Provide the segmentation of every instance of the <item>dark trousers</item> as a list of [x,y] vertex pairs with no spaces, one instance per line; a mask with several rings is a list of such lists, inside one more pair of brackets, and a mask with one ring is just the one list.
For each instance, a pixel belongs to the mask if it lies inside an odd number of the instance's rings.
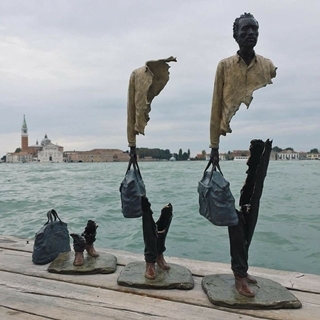
[[172,213],[167,212],[163,209],[157,222],[155,224],[153,217],[153,213],[151,209],[149,210],[143,213],[142,219],[143,235],[145,246],[144,253],[145,261],[153,263],[157,261],[157,256],[163,253],[166,249],[165,244],[165,240],[171,223],[172,217]]
[[261,195],[262,195],[264,180],[266,176],[272,145],[272,141],[268,140],[265,142],[258,140],[252,140],[250,146],[250,156],[247,162],[248,167],[246,180],[241,190],[241,194],[239,203],[240,207],[240,211],[237,212],[239,217],[239,222],[236,226],[228,227],[229,238],[230,242],[231,268],[236,275],[244,277],[247,276],[248,266],[248,252],[257,222]]

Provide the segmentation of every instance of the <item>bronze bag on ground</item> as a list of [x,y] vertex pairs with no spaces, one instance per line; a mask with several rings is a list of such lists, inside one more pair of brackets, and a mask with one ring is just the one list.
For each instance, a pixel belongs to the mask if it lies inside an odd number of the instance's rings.
[[32,259],[33,263],[42,265],[50,262],[54,260],[59,254],[59,253],[71,251],[70,246],[70,239],[67,224],[60,219],[56,211],[53,209],[48,211],[47,216],[48,220],[41,229],[37,232],[35,236],[35,240],[33,250]]

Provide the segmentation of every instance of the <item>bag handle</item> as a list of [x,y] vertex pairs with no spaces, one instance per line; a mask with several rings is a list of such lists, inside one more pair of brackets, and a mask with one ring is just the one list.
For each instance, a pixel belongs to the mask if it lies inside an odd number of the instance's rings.
[[212,165],[212,166],[210,177],[210,181],[212,178],[214,170],[215,172],[217,167],[218,170],[221,174],[223,177],[223,174],[221,170],[220,164],[218,163],[214,166],[212,161],[210,157],[210,159],[204,171],[203,177],[208,169],[209,169],[210,165]]
[[52,223],[52,222],[57,220],[58,219],[62,224],[62,222],[57,213],[54,209],[52,209],[48,211],[47,214],[48,220],[46,224],[50,223],[48,222]]
[[134,172],[139,175],[140,178],[142,178],[142,177],[139,166],[137,160],[136,155],[132,155],[131,157],[130,155],[130,159],[128,165],[127,172],[126,172],[127,174],[131,167],[131,165],[133,165]]

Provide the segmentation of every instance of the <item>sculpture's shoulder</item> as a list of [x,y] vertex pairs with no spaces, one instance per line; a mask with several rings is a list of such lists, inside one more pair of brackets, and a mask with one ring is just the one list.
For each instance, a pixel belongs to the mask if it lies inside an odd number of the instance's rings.
[[136,68],[136,69],[132,71],[131,75],[136,76],[138,76],[142,74],[146,73],[147,69],[147,66],[141,66],[143,67]]
[[275,66],[271,60],[271,59],[266,58],[261,55],[257,54],[256,55],[256,59],[257,63],[261,65],[263,67],[269,70],[270,70],[271,76],[272,78],[276,77],[276,73],[277,67],[275,67]]
[[239,57],[237,54],[223,59],[218,63],[218,66],[224,66],[233,65],[233,64],[238,62],[239,58]]
[[236,68],[237,63],[239,59],[239,57],[238,55],[234,55],[229,57],[228,57],[221,60],[220,61],[217,66],[216,73],[217,76],[218,74],[221,78],[221,75],[225,74],[225,72],[229,73],[230,72],[234,72],[234,71]]
[[260,63],[266,64],[273,65],[273,62],[270,60],[272,59],[266,58],[264,56],[257,54],[255,54],[257,61]]

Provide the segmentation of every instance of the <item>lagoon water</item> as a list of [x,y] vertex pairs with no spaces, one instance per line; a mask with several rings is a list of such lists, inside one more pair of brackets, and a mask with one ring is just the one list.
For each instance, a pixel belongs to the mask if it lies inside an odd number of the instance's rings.
[[[40,163],[24,164],[5,164],[0,164],[0,234],[32,239],[37,231],[46,221],[46,214],[49,209],[54,208],[62,220],[68,223],[69,232],[82,233],[88,219],[94,219],[98,224],[96,247],[110,248],[140,253],[143,260],[143,244],[141,219],[127,219],[122,216],[120,205],[119,186],[127,167],[127,163],[80,163],[44,164]],[[250,250],[249,265],[255,266],[308,273],[320,274],[320,214],[319,210],[320,174],[320,161],[270,161],[261,202],[258,222]],[[174,215],[166,243],[166,255],[201,260],[230,263],[227,227],[214,226],[199,214],[197,184],[201,178],[206,162],[183,161],[185,162],[141,162],[140,167],[154,214],[154,219],[158,218],[162,206],[169,202],[173,205]],[[245,172],[247,168],[245,161],[229,161],[220,163],[224,174],[230,182],[232,191],[238,204],[240,190],[246,177]]]

